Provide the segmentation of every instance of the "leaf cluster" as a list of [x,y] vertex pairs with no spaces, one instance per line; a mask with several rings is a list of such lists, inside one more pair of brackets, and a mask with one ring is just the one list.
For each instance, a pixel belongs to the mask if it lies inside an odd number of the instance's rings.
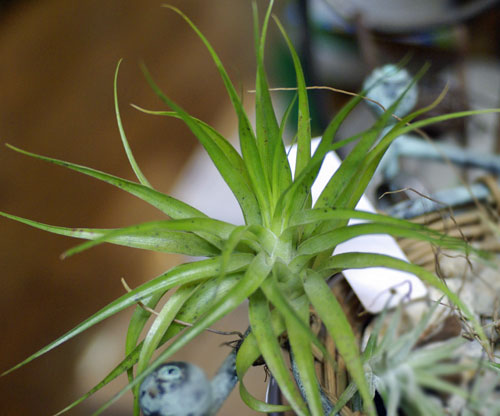
[[[423,226],[377,214],[357,211],[355,207],[391,142],[399,135],[448,118],[470,115],[474,112],[438,117],[410,124],[425,109],[406,116],[380,137],[399,102],[387,109],[371,128],[343,141],[336,141],[337,131],[347,116],[362,101],[362,95],[353,97],[331,120],[315,151],[311,152],[311,131],[307,88],[299,58],[279,20],[274,20],[290,50],[296,72],[298,113],[296,132],[297,159],[292,172],[283,138],[285,127],[293,106],[293,101],[280,121],[276,117],[264,67],[264,50],[273,2],[271,0],[261,26],[254,3],[256,70],[256,124],[254,128],[243,108],[242,101],[213,47],[190,19],[175,7],[167,6],[186,21],[206,46],[220,74],[237,116],[240,152],[214,128],[192,116],[161,90],[145,67],[142,71],[153,90],[167,107],[164,111],[143,111],[159,116],[174,117],[183,121],[207,152],[222,177],[237,199],[246,223],[240,226],[213,219],[188,204],[156,191],[142,173],[133,156],[121,121],[117,95],[118,64],[114,82],[116,117],[123,145],[138,181],[134,182],[86,167],[9,147],[19,152],[81,173],[122,189],[162,211],[167,219],[116,229],[65,228],[44,224],[5,213],[1,215],[47,231],[88,241],[69,250],[65,257],[105,242],[149,250],[197,256],[205,259],[179,265],[123,295],[65,334],[4,374],[22,366],[125,308],[136,306],[130,322],[125,344],[127,356],[98,385],[58,414],[67,411],[126,371],[130,383],[96,414],[101,412],[128,390],[135,393],[134,413],[139,414],[137,395],[139,384],[151,371],[245,301],[249,301],[250,331],[239,348],[236,363],[242,399],[253,409],[264,412],[280,411],[289,407],[266,404],[248,392],[243,381],[247,371],[257,358],[262,356],[294,411],[300,415],[323,415],[323,410],[314,367],[312,345],[319,347],[327,359],[333,359],[309,329],[309,310],[312,305],[332,336],[364,403],[364,412],[374,416],[375,410],[359,347],[348,320],[326,280],[341,270],[382,266],[414,273],[427,283],[438,288],[457,305],[474,326],[481,339],[486,340],[482,329],[466,306],[434,275],[419,267],[388,256],[364,253],[331,254],[338,244],[361,235],[382,233],[425,241],[445,248],[483,255],[460,240],[442,235]],[[311,189],[326,155],[349,142],[355,147],[330,179],[316,202],[312,204]],[[305,391],[305,400],[299,392],[284,357],[278,337],[286,332]],[[155,308],[168,291],[171,296],[149,326],[143,340],[141,334],[151,318],[150,308]],[[362,224],[348,225],[352,217],[364,220]]]

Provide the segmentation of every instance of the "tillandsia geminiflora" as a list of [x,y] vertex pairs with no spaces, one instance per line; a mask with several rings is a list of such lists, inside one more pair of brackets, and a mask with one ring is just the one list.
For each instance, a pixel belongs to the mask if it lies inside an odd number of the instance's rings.
[[[393,140],[400,135],[442,120],[476,114],[481,111],[468,111],[411,122],[431,107],[413,112],[394,123],[388,131],[384,131],[404,94],[368,129],[344,140],[337,140],[336,133],[346,117],[363,99],[363,94],[355,95],[332,119],[323,134],[316,150],[311,155],[311,132],[307,88],[298,56],[279,20],[274,19],[292,55],[297,83],[296,96],[279,122],[274,111],[264,68],[264,48],[273,4],[271,0],[260,26],[255,2],[253,6],[256,54],[255,128],[242,107],[242,101],[214,49],[192,21],[176,8],[167,5],[188,23],[206,46],[220,74],[237,116],[240,153],[212,127],[189,114],[161,90],[144,66],[143,71],[147,82],[170,110],[145,112],[181,119],[203,146],[239,203],[246,224],[239,226],[210,218],[198,209],[155,190],[140,170],[132,154],[121,122],[116,89],[118,67],[114,82],[116,114],[122,142],[138,182],[129,181],[100,171],[8,146],[21,153],[80,172],[118,187],[159,209],[168,218],[113,230],[57,227],[3,213],[5,217],[58,234],[89,240],[67,251],[67,257],[104,242],[157,251],[204,257],[200,260],[178,265],[118,298],[64,335],[3,374],[13,371],[125,308],[136,306],[125,341],[126,355],[121,363],[91,390],[59,413],[69,410],[122,373],[128,373],[129,384],[98,410],[97,415],[129,390],[134,394],[134,414],[139,415],[139,386],[146,377],[156,371],[162,363],[223,317],[248,299],[250,330],[239,346],[236,356],[236,369],[241,397],[250,408],[263,412],[282,411],[292,408],[299,415],[323,415],[322,401],[316,377],[312,349],[316,345],[327,360],[335,360],[308,327],[311,305],[331,335],[363,402],[363,411],[369,415],[376,415],[372,392],[366,377],[357,340],[339,303],[327,284],[329,277],[343,270],[382,266],[410,272],[442,291],[471,323],[485,348],[489,348],[483,330],[469,309],[433,274],[419,267],[386,255],[353,252],[331,255],[337,244],[361,235],[385,234],[425,241],[438,246],[483,257],[488,254],[471,247],[465,242],[406,221],[354,209],[382,157]],[[290,405],[269,405],[255,397],[245,388],[244,379],[246,372],[259,357],[263,359]],[[326,155],[348,143],[355,146],[312,205],[311,188]],[[296,131],[297,156],[294,171],[290,168],[283,136],[289,115],[296,107],[298,112]],[[279,338],[286,333],[306,399],[299,392],[283,355]],[[168,291],[170,296],[141,339],[141,333],[146,327],[152,311]],[[364,220],[361,224],[347,225],[352,218]]]

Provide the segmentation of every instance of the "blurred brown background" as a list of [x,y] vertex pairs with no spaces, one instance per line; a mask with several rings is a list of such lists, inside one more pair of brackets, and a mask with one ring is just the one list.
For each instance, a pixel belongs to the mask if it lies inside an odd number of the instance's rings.
[[[132,102],[148,108],[164,108],[146,84],[137,64],[143,60],[167,93],[195,115],[214,124],[224,133],[230,133],[235,125],[222,83],[203,45],[178,15],[164,8],[158,0],[122,0],[70,2],[61,0],[12,1],[0,14],[0,210],[48,223],[68,226],[115,227],[160,218],[161,214],[135,198],[90,178],[14,153],[3,145],[7,143],[38,153],[86,165],[130,179],[135,179],[121,147],[113,109],[112,82],[117,60],[123,58],[118,84],[123,122],[133,151],[146,176],[160,191],[168,192],[196,142],[180,122],[141,114],[127,105]],[[6,370],[65,332],[124,292],[119,279],[125,277],[129,285],[134,287],[170,267],[178,259],[129,249],[104,246],[63,261],[58,256],[78,241],[48,234],[0,217],[0,263],[2,268],[0,314],[1,333],[0,352],[0,371]],[[121,317],[103,324],[0,380],[0,416],[53,414],[91,388],[122,358],[127,315],[126,311]],[[254,72],[251,12],[251,2],[227,0],[170,0],[193,19],[212,42],[235,81],[245,87],[250,87]],[[182,356],[202,365],[211,376],[228,351],[218,345],[227,340],[208,334]],[[123,384],[123,380],[68,414],[87,415]],[[223,414],[254,414],[242,406],[237,392],[224,409]],[[104,413],[111,415],[130,415],[128,397]],[[242,310],[233,321],[221,323],[222,328],[243,330],[246,326]],[[264,374],[256,375],[257,392],[262,391]]]

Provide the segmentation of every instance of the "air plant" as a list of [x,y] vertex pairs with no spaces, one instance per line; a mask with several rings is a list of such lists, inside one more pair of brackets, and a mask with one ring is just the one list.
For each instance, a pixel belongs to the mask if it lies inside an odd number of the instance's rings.
[[[264,48],[273,4],[271,0],[261,26],[254,4],[256,71],[256,124],[252,126],[242,106],[242,101],[212,46],[191,20],[176,8],[167,5],[188,23],[206,46],[220,74],[238,118],[240,153],[214,128],[189,114],[161,90],[145,67],[143,71],[147,81],[169,110],[149,113],[181,119],[203,146],[239,203],[246,224],[239,226],[210,218],[198,209],[155,190],[142,173],[133,156],[122,127],[117,97],[117,68],[114,85],[117,121],[124,148],[139,182],[129,181],[94,169],[39,155],[9,146],[13,150],[84,174],[120,188],[157,208],[166,215],[167,219],[116,229],[65,228],[44,224],[5,213],[1,215],[47,231],[88,241],[67,251],[67,257],[105,242],[137,248],[202,257],[203,259],[178,265],[123,295],[59,338],[8,371],[4,375],[30,362],[107,318],[129,307],[137,307],[130,321],[125,343],[126,355],[121,363],[90,391],[58,414],[69,410],[122,373],[128,373],[129,384],[95,414],[100,413],[130,389],[135,395],[134,414],[139,415],[139,388],[142,381],[170,357],[248,299],[250,330],[242,339],[236,355],[236,369],[241,397],[250,408],[263,412],[280,411],[292,408],[299,415],[323,415],[321,397],[316,378],[312,348],[317,346],[327,360],[334,360],[309,327],[310,305],[314,308],[334,340],[363,402],[363,409],[369,416],[376,413],[359,346],[342,308],[327,284],[329,277],[343,270],[381,266],[410,272],[442,291],[474,326],[478,338],[487,345],[483,330],[469,309],[433,274],[417,266],[389,256],[365,253],[331,254],[338,244],[360,235],[385,234],[425,241],[438,246],[471,254],[485,255],[459,239],[448,237],[417,224],[379,214],[357,211],[355,207],[391,142],[400,135],[439,121],[479,113],[470,111],[410,122],[430,108],[422,109],[400,119],[381,136],[402,97],[386,110],[369,129],[344,140],[336,141],[336,133],[347,116],[363,99],[363,94],[355,96],[330,121],[315,152],[311,154],[310,114],[305,80],[298,56],[279,20],[274,19],[289,48],[296,72],[298,117],[296,138],[297,156],[294,172],[290,167],[283,137],[289,114],[293,111],[293,101],[279,121],[275,115],[264,68]],[[255,397],[245,388],[245,373],[260,356],[279,385],[289,405],[270,405]],[[326,155],[348,143],[355,145],[331,179],[313,206],[311,198],[311,187]],[[279,338],[286,333],[305,392],[304,400],[285,361]],[[145,337],[140,338],[155,308],[168,291],[170,297],[148,327]],[[361,224],[347,225],[352,218],[364,220]]]
[[[390,320],[385,319],[388,311],[384,311],[375,324],[362,354],[366,373],[369,377],[372,391],[377,391],[382,398],[388,416],[396,416],[401,410],[407,415],[420,415],[439,416],[447,413],[444,401],[438,399],[438,394],[454,395],[463,399],[469,409],[481,409],[486,403],[478,392],[470,392],[456,381],[450,381],[450,377],[459,377],[465,372],[475,372],[482,363],[464,358],[462,348],[468,341],[460,335],[443,341],[419,345],[425,332],[429,329],[431,321],[440,302],[438,301],[424,313],[414,328],[401,330],[401,314],[403,309],[400,304]],[[356,393],[356,387],[352,383],[340,398],[334,410],[340,409]],[[435,396],[431,398],[430,391]]]

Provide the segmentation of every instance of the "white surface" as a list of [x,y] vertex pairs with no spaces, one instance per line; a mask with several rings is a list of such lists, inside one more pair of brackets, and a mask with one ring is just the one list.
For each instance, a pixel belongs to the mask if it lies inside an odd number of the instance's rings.
[[[237,202],[204,150],[200,148],[195,153],[185,169],[173,192],[173,196],[197,208],[208,215],[215,218],[236,224],[243,224],[243,217]],[[365,308],[372,313],[380,312],[391,297],[390,306],[394,306],[403,299],[414,299],[426,296],[427,290],[423,283],[414,275],[385,268],[367,268],[369,269],[348,270],[344,271],[344,275]],[[387,235],[374,235],[357,237],[337,246],[334,254],[346,252],[369,252],[389,255],[406,260],[406,257],[393,238]],[[317,179],[312,188],[312,196],[315,201],[328,181],[339,165],[341,160],[332,152],[327,155],[321,168]],[[357,206],[359,210],[375,212],[374,208],[364,195]],[[295,164],[296,148],[291,148],[289,157],[292,171]],[[319,139],[314,139],[312,145],[314,151],[319,143]],[[359,220],[351,220],[349,224],[359,223]]]

